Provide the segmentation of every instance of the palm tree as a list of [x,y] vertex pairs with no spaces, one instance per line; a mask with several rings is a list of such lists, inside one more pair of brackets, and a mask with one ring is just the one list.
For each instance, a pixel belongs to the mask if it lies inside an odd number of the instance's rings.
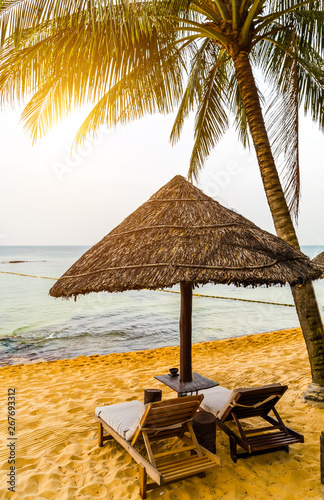
[[[192,110],[196,111],[194,142],[188,178],[196,178],[211,150],[230,125],[228,116],[232,116],[240,138],[246,147],[252,138],[266,195],[278,236],[299,249],[298,241],[292,219],[298,215],[299,185],[298,132],[298,109],[300,105],[324,129],[324,62],[323,57],[324,23],[323,0],[146,0],[10,0],[0,3],[1,52],[0,57],[0,104],[29,100],[22,115],[34,142],[74,107],[89,103],[94,107],[80,128],[76,138],[78,144],[89,134],[94,134],[102,124],[110,126],[128,122],[149,113],[167,113],[179,108],[171,135],[172,142],[178,141],[184,120]],[[304,401],[324,406],[324,331],[312,284],[308,282],[301,287],[293,287],[292,292],[308,351],[313,383],[304,395]],[[262,112],[265,100],[257,87],[252,68],[258,69],[270,90],[268,111]],[[284,190],[281,185],[275,160],[282,163]]]

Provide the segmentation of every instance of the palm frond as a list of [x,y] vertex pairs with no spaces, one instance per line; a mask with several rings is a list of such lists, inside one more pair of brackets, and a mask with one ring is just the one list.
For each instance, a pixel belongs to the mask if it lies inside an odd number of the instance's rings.
[[273,87],[272,98],[266,117],[274,155],[278,160],[282,158],[281,173],[288,207],[297,221],[300,193],[298,127],[298,108],[303,102],[305,113],[310,113],[313,119],[317,121],[322,129],[324,124],[324,105],[323,101],[324,81],[324,61],[318,50],[323,48],[323,42],[319,40],[323,33],[323,13],[312,11],[308,8],[297,10],[286,15],[286,25],[279,18],[269,26],[271,33],[265,35],[265,39],[261,41],[255,51],[257,60],[260,64],[264,76]]
[[268,124],[269,137],[272,145],[272,151],[275,157],[278,161],[283,158],[280,174],[283,180],[283,187],[288,207],[297,222],[298,217],[300,194],[299,144],[299,127],[298,112],[299,104],[297,70],[297,56],[295,38],[294,36],[282,62],[283,67],[281,71],[276,85],[272,93],[272,98],[266,114],[266,120]]
[[236,130],[238,134],[238,137],[242,144],[244,148],[250,148],[250,140],[248,123],[246,113],[243,104],[240,91],[237,80],[235,72],[234,71],[229,81],[229,98],[231,105],[231,110],[234,115],[234,125]]
[[278,0],[267,4],[266,14],[259,16],[256,21],[256,27],[255,32],[263,31],[267,27],[275,22],[280,22],[284,25],[289,24],[290,20],[290,16],[300,9],[311,10],[322,10],[324,4],[323,0],[305,0],[301,1],[283,0]]
[[[160,113],[165,114],[170,113],[179,102],[182,94],[182,81],[183,77],[182,60],[175,48],[173,54],[168,50],[164,55],[156,52],[156,61],[151,60],[145,60],[119,79],[97,102],[77,132],[76,144],[80,144],[90,133],[93,137],[101,125],[112,126],[119,124],[124,124],[149,114]],[[172,65],[172,71],[167,71],[165,65]]]
[[[215,50],[215,47],[209,39],[206,39],[200,44],[200,48],[196,46],[195,52],[192,56],[190,64],[191,64],[191,68],[186,88],[179,106],[172,130],[170,136],[171,143],[174,144],[179,140],[184,122],[190,112],[194,110],[195,105],[200,101],[202,95],[206,72],[210,69],[210,64],[207,60],[208,49],[212,49]],[[205,69],[208,64],[208,69]]]
[[52,81],[47,81],[43,88],[40,88],[38,92],[34,94],[32,98],[24,109],[22,115],[22,119],[25,125],[25,129],[29,132],[33,143],[37,142],[37,139],[44,136],[50,127],[57,123],[71,111],[71,100],[69,90],[67,86],[61,84],[60,79],[55,79]]
[[[305,39],[301,39],[299,30],[295,30],[293,23],[289,28],[285,30],[276,31],[273,35],[262,41],[255,47],[256,57],[263,74],[266,79],[271,85],[275,85],[279,78],[281,82],[285,75],[286,59],[287,53],[292,42],[293,37],[295,37],[297,65],[297,81],[298,87],[299,105],[303,105],[306,114],[310,114],[313,120],[317,122],[322,130],[324,129],[324,101],[323,97],[324,89],[324,58],[313,48],[312,44],[306,44]],[[281,26],[276,23],[274,27]]]
[[266,0],[253,0],[253,3],[248,11],[245,19],[243,25],[240,30],[240,43],[244,48],[247,44],[251,35],[250,30],[251,32],[251,27],[257,16],[263,9],[266,2]]
[[[44,134],[45,130],[55,123],[74,107],[78,107],[85,103],[96,103],[120,82],[124,81],[129,73],[128,82],[135,73],[139,79],[139,67],[143,73],[142,81],[149,86],[136,94],[128,84],[128,98],[137,96],[139,104],[149,112],[169,112],[173,107],[172,100],[177,103],[182,90],[181,79],[178,68],[183,65],[173,42],[174,37],[166,30],[167,18],[150,5],[136,6],[136,12],[118,7],[112,18],[89,23],[84,19],[80,26],[73,23],[69,28],[56,31],[55,35],[50,35],[39,32],[38,37],[27,38],[23,47],[16,49],[13,42],[0,52],[0,79],[1,85],[0,94],[3,103],[5,99],[26,98],[32,90],[35,95],[22,116],[27,120],[26,125],[34,140]],[[125,104],[120,116],[125,116],[125,109],[132,109],[132,104],[119,100],[119,105]],[[152,73],[154,67],[155,80],[152,88]],[[67,95],[71,101],[67,106]],[[133,82],[135,90],[138,82]],[[163,53],[160,48],[166,47]],[[40,105],[44,98],[44,106]],[[60,88],[60,93],[54,90]],[[149,102],[149,88],[151,89]],[[138,115],[144,114],[140,110]]]
[[314,121],[317,122],[321,130],[324,131],[324,101],[323,97],[324,91],[324,68],[317,65],[304,58],[298,57],[298,83],[300,99],[303,105],[305,114],[309,114]]
[[295,11],[293,14],[292,19],[299,42],[299,49],[303,51],[304,48],[312,47],[318,54],[323,54],[324,46],[324,10],[318,10],[310,9],[312,10],[301,9]]
[[226,60],[221,52],[220,58],[216,62],[205,80],[204,91],[197,111],[195,123],[195,140],[190,160],[190,165],[188,173],[188,179],[197,178],[199,170],[203,167],[204,162],[211,150],[222,136],[228,127],[228,115],[225,110],[227,105],[226,98],[228,81],[226,71]]

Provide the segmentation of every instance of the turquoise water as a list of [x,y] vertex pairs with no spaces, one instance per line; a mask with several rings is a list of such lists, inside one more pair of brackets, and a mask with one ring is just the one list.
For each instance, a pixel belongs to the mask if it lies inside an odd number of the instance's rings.
[[[103,354],[152,348],[179,344],[178,324],[179,320],[180,295],[158,291],[132,291],[114,294],[104,293],[95,293],[73,300],[54,299],[47,294],[55,280],[33,278],[0,273],[0,365],[43,359],[49,360],[75,357],[79,355]],[[273,305],[198,297],[193,298],[193,342],[220,339],[298,326],[298,319],[294,308]],[[89,247],[18,247],[0,246],[0,271],[59,278]],[[195,293],[293,304],[289,287],[259,287],[254,289],[220,285],[208,285],[195,289]],[[324,307],[324,280],[318,280],[314,285],[320,307]],[[309,246],[302,249],[311,258],[324,250],[322,246]],[[26,261],[18,263],[9,263],[9,261]]]

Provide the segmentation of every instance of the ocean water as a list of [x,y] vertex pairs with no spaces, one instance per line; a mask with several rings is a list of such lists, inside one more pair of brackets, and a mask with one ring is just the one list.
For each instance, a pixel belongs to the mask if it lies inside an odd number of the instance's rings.
[[[179,323],[180,295],[161,291],[132,291],[120,293],[93,293],[75,300],[54,299],[47,294],[55,280],[0,273],[0,365],[34,361],[72,358],[81,355],[102,354],[131,351],[179,344]],[[225,299],[193,296],[193,342],[221,339],[299,326],[298,319],[294,307],[230,300],[234,298],[274,302],[282,304],[293,304],[289,286],[247,288],[222,285],[206,285],[194,290],[197,294],[223,297]],[[38,246],[18,247],[0,246],[0,271],[58,278],[86,251],[88,247]],[[314,283],[318,301],[323,314],[324,300],[324,279]],[[301,249],[311,258],[324,250],[323,246],[306,246]],[[178,291],[179,287],[173,287],[172,291]]]

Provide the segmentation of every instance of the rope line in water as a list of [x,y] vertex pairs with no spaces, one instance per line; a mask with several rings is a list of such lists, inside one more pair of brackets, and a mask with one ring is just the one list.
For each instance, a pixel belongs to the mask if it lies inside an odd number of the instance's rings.
[[[292,304],[278,303],[275,302],[246,299],[234,297],[214,296],[202,294],[193,293],[193,296],[201,297],[206,298],[210,298],[228,300],[232,300],[263,304],[274,305],[289,307],[296,307]],[[0,271],[0,273],[21,276],[37,278],[45,279],[58,280],[58,278],[47,277],[43,276],[32,275],[19,273]],[[166,290],[161,290],[163,289],[157,291],[168,293],[180,294],[180,291]]]
[[7,274],[15,275],[20,276],[31,277],[45,279],[58,280],[58,278],[47,277],[43,276],[32,275],[19,273],[10,272],[0,271],[0,273]]
[[[234,297],[215,296],[200,294],[194,293],[192,294],[193,296],[202,297],[212,298],[219,299],[230,300],[234,300],[248,302],[264,304],[275,305],[290,307],[295,307],[294,304],[277,303],[275,302],[264,301],[249,299],[238,298]],[[158,290],[160,291],[170,293],[180,294],[181,292],[169,290]]]

